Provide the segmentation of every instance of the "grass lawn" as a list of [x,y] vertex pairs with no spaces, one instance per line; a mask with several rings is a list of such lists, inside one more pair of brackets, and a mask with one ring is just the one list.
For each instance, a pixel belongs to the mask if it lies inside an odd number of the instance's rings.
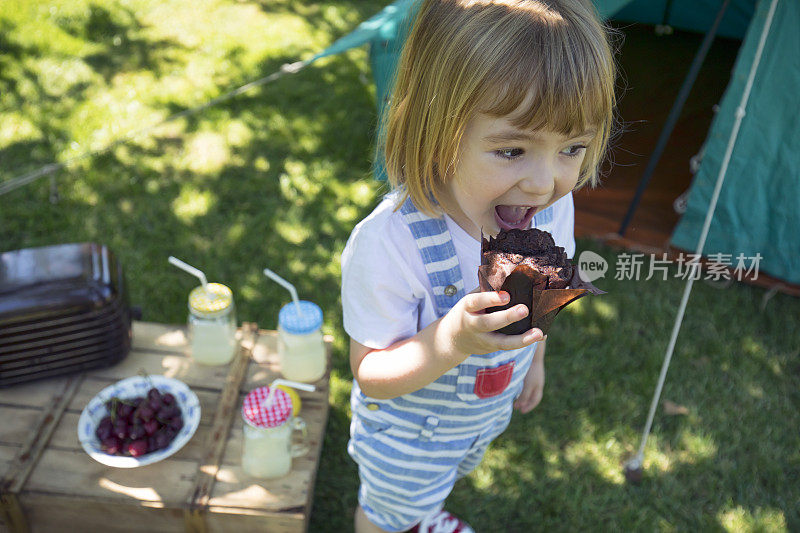
[[[638,487],[625,484],[621,464],[636,450],[684,283],[673,278],[647,281],[599,280],[608,295],[582,299],[561,314],[549,338],[546,393],[541,406],[526,416],[516,414],[508,431],[494,443],[479,469],[458,484],[447,505],[480,531],[587,530],[800,531],[800,300],[778,294],[762,309],[763,289],[736,284],[724,290],[696,282],[662,397],[686,408],[685,414],[669,415],[659,408],[647,448],[644,480]],[[353,225],[370,211],[385,190],[369,176],[375,125],[374,94],[364,49],[323,60],[303,71],[176,122],[97,157],[85,159],[56,174],[59,201],[51,204],[48,178],[0,197],[0,251],[48,244],[91,240],[109,244],[126,267],[133,304],[142,307],[145,321],[182,323],[193,279],[167,264],[167,255],[178,256],[234,289],[240,318],[272,329],[288,295],[260,273],[267,265],[295,283],[301,296],[316,301],[325,311],[325,331],[336,336],[330,417],[316,489],[310,531],[348,531],[356,501],[357,473],[345,450],[348,435],[350,375],[339,300],[340,254]],[[51,161],[62,161],[277,70],[284,63],[309,57],[383,7],[383,1],[335,0],[319,2],[224,0],[4,0],[0,5],[0,183]],[[578,246],[602,254],[614,268],[618,252],[588,240]]]

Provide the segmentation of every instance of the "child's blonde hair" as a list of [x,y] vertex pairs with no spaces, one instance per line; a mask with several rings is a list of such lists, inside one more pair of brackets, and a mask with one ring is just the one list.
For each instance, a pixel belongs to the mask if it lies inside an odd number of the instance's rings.
[[400,58],[393,94],[381,132],[388,176],[392,185],[403,189],[419,209],[431,215],[436,214],[440,191],[456,165],[459,145],[468,121],[477,111],[499,117],[521,110],[512,117],[512,124],[521,129],[546,128],[567,135],[575,135],[596,127],[597,133],[587,147],[577,186],[596,184],[598,169],[606,150],[613,123],[615,100],[614,91],[615,65],[606,29],[591,9],[580,0],[425,0],[419,11]]

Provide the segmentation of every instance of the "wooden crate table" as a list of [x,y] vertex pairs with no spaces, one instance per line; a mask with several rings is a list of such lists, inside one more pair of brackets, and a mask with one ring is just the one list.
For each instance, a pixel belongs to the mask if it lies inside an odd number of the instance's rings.
[[[290,532],[306,531],[329,406],[330,338],[326,339],[329,371],[316,384],[316,392],[299,392],[302,402],[301,417],[307,422],[309,451],[304,457],[294,459],[291,472],[283,478],[268,480],[249,478],[240,467],[243,432],[241,404],[246,393],[280,376],[276,350],[277,334],[246,323],[239,331],[240,348],[236,358],[227,366],[196,365],[188,355],[185,328],[152,323],[134,322],[132,352],[116,366],[61,378],[39,381],[0,390],[0,531],[60,532],[65,531],[149,531]],[[157,463],[132,469],[109,468],[88,457],[77,439],[77,423],[82,410],[101,389],[121,379],[136,375],[142,370],[151,375],[162,375],[182,380],[197,394],[201,405],[201,423],[191,440],[177,453]]]

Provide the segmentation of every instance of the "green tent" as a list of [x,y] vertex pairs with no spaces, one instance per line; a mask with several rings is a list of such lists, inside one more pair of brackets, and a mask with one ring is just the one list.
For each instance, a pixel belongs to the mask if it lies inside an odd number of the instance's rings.
[[[760,268],[774,277],[796,284],[800,283],[800,133],[796,121],[800,114],[800,3],[794,0],[780,0],[777,6],[756,72],[747,106],[732,151],[704,249],[704,254],[731,254],[734,259],[741,254],[747,257],[761,256]],[[672,243],[677,247],[693,250],[697,244],[735,121],[737,109],[771,2],[761,0],[758,5],[740,49],[735,68],[705,142],[702,163],[692,182],[687,209],[673,232]]]
[[[692,252],[697,249],[716,183],[724,166],[723,183],[702,251],[705,255],[724,254],[734,266],[737,257],[760,258],[759,270],[792,283],[800,283],[800,130],[794,124],[800,114],[800,101],[797,97],[800,84],[800,3],[796,0],[779,0],[757,69],[743,119],[735,132],[736,114],[755,55],[771,3],[767,0],[731,0],[717,30],[718,35],[743,39],[731,78],[705,142],[702,161],[690,187],[687,209],[673,232],[672,245]],[[376,83],[379,113],[387,99],[392,77],[416,2],[412,0],[397,0],[313,59],[333,54],[355,46],[369,44],[371,65]],[[618,20],[667,25],[678,29],[707,32],[725,0],[593,0],[601,16]],[[378,179],[385,179],[379,160],[374,171]],[[733,148],[727,165],[723,165],[730,141]]]

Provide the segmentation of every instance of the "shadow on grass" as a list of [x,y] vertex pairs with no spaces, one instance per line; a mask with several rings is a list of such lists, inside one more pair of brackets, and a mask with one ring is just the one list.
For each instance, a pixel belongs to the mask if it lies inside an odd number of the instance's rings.
[[[38,75],[25,65],[23,58],[36,56],[40,53],[35,47],[22,45],[14,40],[13,35],[16,26],[7,20],[0,18],[0,104],[3,108],[15,110],[34,125],[42,134],[35,140],[27,140],[10,143],[0,149],[0,169],[4,170],[5,178],[21,169],[30,169],[51,162],[55,155],[54,141],[66,138],[57,121],[48,116],[59,104],[59,97],[50,94],[42,87]],[[86,86],[72,88],[65,98],[73,103],[83,96]],[[29,102],[37,102],[37,106],[31,106]]]
[[164,39],[152,39],[141,36],[147,28],[140,21],[132,9],[116,4],[113,12],[99,5],[90,5],[89,15],[85,20],[65,19],[58,21],[62,29],[75,36],[90,42],[104,45],[102,51],[84,56],[83,60],[104,77],[108,84],[117,73],[141,70],[148,70],[160,76],[181,63],[174,55],[185,49],[176,41]]
[[[756,516],[760,510],[782,513],[788,529],[800,528],[797,503],[800,472],[797,406],[800,402],[796,324],[797,301],[778,295],[764,314],[757,309],[762,291],[738,285],[724,293],[696,284],[663,397],[688,407],[687,417],[656,416],[646,479],[636,488],[620,481],[622,461],[634,451],[656,379],[682,285],[676,282],[638,283],[604,280],[597,284],[610,292],[604,297],[583,299],[560,315],[549,341],[545,400],[532,414],[515,417],[508,431],[493,446],[479,470],[458,484],[447,508],[463,515],[480,531],[632,529],[722,529],[720,515],[737,506]],[[349,531],[356,502],[357,471],[346,453],[349,423],[346,384],[350,377],[346,338],[342,330],[338,257],[352,228],[378,201],[382,189],[369,177],[375,117],[373,94],[363,81],[364,67],[349,55],[339,56],[181,121],[179,131],[121,147],[62,173],[63,200],[55,207],[46,203],[45,186],[31,186],[0,199],[0,250],[90,239],[110,245],[128,271],[132,304],[142,306],[145,320],[174,323],[184,321],[186,297],[195,281],[167,265],[166,257],[173,254],[205,270],[210,279],[231,285],[240,318],[270,329],[288,296],[265,280],[260,270],[267,265],[294,282],[302,298],[314,300],[325,310],[325,330],[335,335],[332,403],[311,519],[310,531]],[[0,30],[3,58],[22,70],[13,75],[0,68],[0,82],[12,105],[25,103],[20,85],[32,86],[43,104],[28,115],[49,142],[23,141],[3,149],[0,158],[28,162],[39,148],[51,159],[66,139],[66,125],[45,115],[62,110],[18,60],[37,52],[8,40]],[[73,29],[109,45],[120,32],[129,36],[127,52],[98,59],[97,69],[107,78],[126,68],[160,68],[169,63],[169,52],[153,50],[138,37],[142,29],[131,12],[109,13],[95,11],[95,20]],[[377,3],[333,2],[311,6],[289,1],[264,6],[265,11],[283,10],[310,17],[314,24],[338,37],[341,25],[323,7],[336,5],[365,19],[383,7]],[[233,72],[242,82],[272,73],[303,52],[298,46],[261,64],[256,72]],[[233,48],[226,59],[235,66],[242,51]],[[69,100],[85,98],[85,87],[77,87]],[[186,108],[168,103],[169,114]],[[613,265],[613,251],[600,250]]]
[[[253,3],[259,6],[265,13],[274,14],[291,14],[302,18],[314,27],[327,34],[332,36],[334,41],[353,29],[358,24],[368,19],[382,10],[390,2],[386,1],[340,0],[330,0],[319,2],[307,3],[290,0],[254,0]],[[353,21],[355,25],[342,24],[342,14],[346,14],[349,20]]]
[[[596,282],[610,293],[599,298],[588,297],[566,310],[557,320],[550,337],[547,360],[547,386],[543,403],[527,416],[516,413],[508,430],[494,442],[479,469],[456,485],[446,508],[469,521],[476,531],[552,531],[687,530],[720,531],[745,530],[792,531],[800,526],[799,494],[800,468],[800,436],[797,432],[800,387],[798,338],[792,327],[798,301],[780,294],[765,313],[758,309],[763,290],[738,284],[723,292],[701,282],[696,284],[662,396],[686,408],[686,415],[668,415],[660,404],[647,448],[644,478],[639,486],[624,481],[623,465],[636,449],[657,378],[683,284],[680,280],[634,282],[609,279]],[[346,399],[334,398],[312,519],[313,531],[349,531],[358,483],[356,469],[346,454],[347,426]],[[591,243],[581,243],[613,263],[615,252]]]
[[[0,219],[14,224],[0,223],[0,249],[89,240],[107,243],[116,253],[128,273],[132,304],[142,306],[143,320],[176,323],[185,319],[185,298],[195,281],[168,267],[166,256],[175,255],[204,269],[211,279],[228,283],[234,291],[239,317],[274,329],[279,308],[286,303],[287,295],[266,280],[260,271],[267,265],[293,281],[302,297],[313,300],[325,310],[326,329],[335,331],[334,373],[348,380],[349,368],[342,339],[338,257],[354,224],[368,213],[381,194],[369,175],[375,107],[369,88],[362,83],[363,68],[343,55],[251,92],[182,120],[181,134],[163,135],[141,143],[129,143],[61,174],[61,188],[68,192],[57,206],[43,205],[42,186],[33,186],[15,192],[15,199],[0,211]],[[319,504],[314,519],[329,522],[331,514],[341,515],[348,524],[355,504],[356,476],[351,462],[340,457],[345,448],[349,422],[345,401],[332,406],[317,491]],[[243,133],[244,142],[224,143],[229,147],[211,171],[193,164],[209,154],[208,146],[193,143],[204,135],[214,138],[232,135],[225,127],[233,121]],[[295,61],[300,51],[287,50],[285,54],[262,63],[254,78],[275,72],[282,64]],[[182,206],[205,194],[211,199],[208,208],[182,211]],[[17,143],[6,151],[23,160],[24,143]],[[186,108],[170,103],[169,115]],[[107,72],[121,64],[112,60]],[[236,62],[236,50],[227,59]]]
[[[450,508],[468,518],[477,531],[590,530],[795,530],[800,524],[797,485],[800,475],[800,436],[797,432],[800,383],[796,371],[798,360],[797,335],[783,336],[793,319],[785,313],[797,308],[797,301],[785,295],[767,312],[759,312],[761,289],[736,284],[725,293],[702,283],[696,284],[661,399],[675,402],[687,408],[686,415],[670,416],[660,404],[647,448],[645,478],[639,487],[626,484],[622,474],[623,462],[635,452],[667,342],[682,285],[679,281],[626,282],[603,279],[596,283],[610,293],[598,299],[584,299],[582,305],[559,316],[550,337],[547,359],[547,386],[543,403],[529,415],[516,414],[508,431],[496,441],[481,468],[456,486]],[[607,259],[613,259],[609,250],[602,250]]]
[[[2,18],[0,22],[0,105],[5,109],[16,111],[24,121],[34,125],[39,133],[34,140],[24,140],[10,143],[0,150],[0,162],[5,178],[16,176],[57,160],[59,155],[71,141],[70,116],[87,98],[87,91],[93,86],[91,81],[67,82],[67,86],[49,87],[44,83],[42,73],[35,71],[24,58],[46,56],[45,52],[32,46],[19,44],[13,36],[19,31],[12,22]],[[83,40],[94,51],[80,58],[109,84],[116,75],[125,72],[148,70],[160,76],[178,65],[177,55],[186,49],[177,42],[165,39],[151,39],[143,36],[147,28],[139,20],[130,8],[116,4],[113,11],[93,3],[85,17],[55,17],[55,25],[68,34]],[[67,66],[58,69],[67,73],[71,67]]]

